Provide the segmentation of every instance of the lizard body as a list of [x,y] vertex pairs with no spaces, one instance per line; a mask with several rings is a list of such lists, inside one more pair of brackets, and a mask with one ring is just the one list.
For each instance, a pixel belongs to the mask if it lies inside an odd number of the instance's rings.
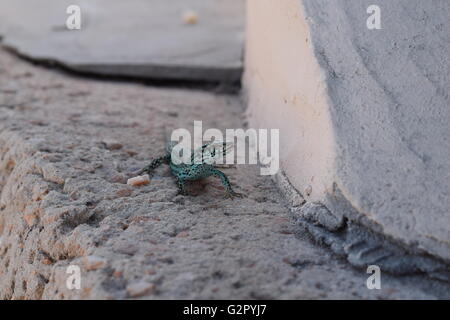
[[[192,181],[212,176],[219,177],[226,191],[226,197],[232,198],[235,197],[242,197],[242,195],[234,191],[233,190],[227,176],[221,171],[215,168],[213,164],[206,163],[206,158],[214,158],[217,152],[216,146],[209,144],[204,145],[192,154],[190,164],[175,164],[172,160],[172,149],[175,143],[169,143],[166,148],[166,154],[153,160],[149,165],[143,168],[140,172],[144,172],[151,175],[154,169],[164,163],[169,165],[172,174],[176,177],[179,190],[181,194],[185,195],[187,194],[186,187],[186,181]],[[229,146],[226,143],[221,143],[222,145],[224,156]],[[199,163],[194,162],[194,159],[198,159],[199,155],[201,158],[201,162]]]

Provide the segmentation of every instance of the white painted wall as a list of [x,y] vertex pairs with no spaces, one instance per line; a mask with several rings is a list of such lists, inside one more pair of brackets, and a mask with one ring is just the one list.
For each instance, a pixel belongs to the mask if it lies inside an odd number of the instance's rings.
[[330,176],[334,158],[332,135],[325,91],[325,84],[321,71],[312,51],[308,26],[305,22],[305,16],[298,0],[247,0],[247,42],[246,47],[244,85],[248,101],[248,114],[251,128],[280,128],[280,146],[281,166],[292,184],[308,199],[314,201],[321,200],[332,181]]

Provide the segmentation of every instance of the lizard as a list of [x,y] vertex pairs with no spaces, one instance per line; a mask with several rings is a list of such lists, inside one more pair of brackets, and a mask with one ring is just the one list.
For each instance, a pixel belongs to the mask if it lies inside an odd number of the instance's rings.
[[222,184],[225,188],[225,195],[227,198],[242,197],[243,195],[234,191],[229,180],[225,174],[214,166],[213,161],[221,152],[224,155],[234,145],[229,142],[212,142],[203,145],[191,154],[190,164],[181,163],[179,164],[175,164],[172,158],[172,153],[173,147],[177,144],[174,142],[169,142],[166,146],[166,154],[152,160],[150,164],[146,166],[138,172],[138,174],[147,173],[150,177],[154,170],[162,164],[166,164],[169,165],[171,172],[177,180],[177,184],[180,194],[187,195],[186,185],[186,181],[192,181],[212,176],[220,178]]

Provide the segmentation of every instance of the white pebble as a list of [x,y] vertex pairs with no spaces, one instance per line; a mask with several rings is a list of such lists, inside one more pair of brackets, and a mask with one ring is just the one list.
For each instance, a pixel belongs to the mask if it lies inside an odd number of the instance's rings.
[[198,21],[198,15],[195,11],[191,10],[190,10],[183,12],[183,20],[185,24],[189,24],[192,25],[197,23]]
[[127,287],[127,292],[129,296],[135,298],[144,296],[148,294],[152,294],[155,288],[155,285],[153,284],[142,281],[142,282],[135,283],[128,286]]
[[139,186],[147,184],[150,182],[150,178],[148,174],[140,176],[139,176],[128,179],[127,184],[131,186]]

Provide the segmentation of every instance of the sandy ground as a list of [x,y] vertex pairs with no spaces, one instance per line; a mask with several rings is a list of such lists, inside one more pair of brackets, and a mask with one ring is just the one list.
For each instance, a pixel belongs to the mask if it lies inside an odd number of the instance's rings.
[[[448,286],[435,281],[416,281],[417,277],[393,277],[382,273],[382,290],[367,290],[366,283],[368,273],[355,269],[326,249],[315,244],[295,226],[285,201],[270,178],[261,176],[257,167],[244,165],[223,169],[238,192],[246,194],[243,199],[225,200],[220,182],[214,178],[191,184],[191,196],[177,195],[177,187],[166,166],[158,169],[149,185],[135,188],[126,185],[127,174],[143,166],[152,158],[162,154],[164,149],[164,131],[180,127],[192,129],[194,120],[202,120],[205,128],[243,128],[243,108],[238,97],[196,90],[152,87],[134,83],[109,82],[76,77],[29,64],[4,51],[0,53],[0,298],[13,299],[112,299],[133,298],[156,299],[256,299],[260,298],[277,299],[387,299],[448,297]],[[81,267],[81,290],[68,290],[66,269],[70,264]]]

